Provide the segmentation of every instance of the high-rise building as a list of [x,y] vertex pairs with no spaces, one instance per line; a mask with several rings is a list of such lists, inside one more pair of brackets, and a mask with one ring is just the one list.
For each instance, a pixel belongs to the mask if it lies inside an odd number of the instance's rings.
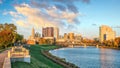
[[44,27],[46,28],[42,28],[42,37],[54,37],[54,28],[52,27]]
[[75,36],[75,40],[80,40],[81,41],[82,40],[82,36],[80,34],[76,34]]
[[59,37],[59,31],[58,27],[54,27],[54,38],[58,39]]
[[74,33],[68,33],[68,37],[70,40],[74,40]]
[[114,40],[115,39],[115,35],[116,35],[115,31],[111,30],[113,29],[108,26],[104,25],[101,26],[99,32],[100,30],[100,36],[99,34],[100,40],[100,42],[102,42],[106,40]]
[[35,32],[34,28],[33,28],[30,36],[28,40],[27,39],[27,44],[36,44],[35,39]]
[[35,38],[35,31],[33,27],[32,30],[29,40],[30,38],[31,40]]
[[64,33],[64,40],[67,40],[68,38],[68,37],[67,33]]
[[35,33],[35,38],[38,37],[40,38],[41,36],[42,35],[38,32]]
[[39,42],[40,38],[41,38],[41,34],[38,32],[36,32],[35,35],[35,41],[38,42]]
[[[57,34],[57,30],[56,29],[56,33],[54,31],[54,27],[46,27],[42,28],[42,36],[44,40],[48,40],[44,43],[49,44],[53,44],[55,42],[54,33],[55,33],[56,35]],[[56,36],[57,38],[57,35]]]

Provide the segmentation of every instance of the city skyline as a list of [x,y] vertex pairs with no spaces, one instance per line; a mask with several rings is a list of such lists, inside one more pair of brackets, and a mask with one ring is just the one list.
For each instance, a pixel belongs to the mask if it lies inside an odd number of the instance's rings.
[[[46,0],[45,1],[39,0],[34,0],[36,1],[28,0],[24,1],[18,0],[12,0],[14,1],[8,0],[0,0],[0,13],[1,11],[0,18],[0,23],[12,23],[14,24],[18,27],[18,31],[21,35],[22,34],[27,38],[29,37],[31,33],[31,29],[34,27],[36,32],[40,32],[42,35],[42,27],[47,26],[54,26],[59,27],[60,30],[59,31],[62,35],[65,33],[73,32],[79,34],[80,34],[84,37],[90,38],[99,37],[99,26],[103,25],[107,25],[114,28],[112,29],[116,31],[116,36],[120,36],[120,30],[119,32],[120,23],[119,25],[120,19],[120,11],[119,7],[120,7],[119,3],[120,1],[118,0],[95,0],[72,0],[68,1],[64,0],[50,0],[52,1]],[[69,3],[70,2],[72,3]]]

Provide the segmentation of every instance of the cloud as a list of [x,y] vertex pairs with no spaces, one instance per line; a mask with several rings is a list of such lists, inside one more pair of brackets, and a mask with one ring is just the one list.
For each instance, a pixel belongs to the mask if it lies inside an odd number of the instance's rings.
[[55,7],[58,8],[60,9],[58,10],[65,11],[66,11],[66,7],[62,6],[64,5],[59,4],[55,4]]
[[11,11],[10,10],[9,14],[14,17],[17,18],[19,17],[19,14],[15,12]]
[[57,20],[61,21],[62,19],[67,21],[69,23],[75,23],[75,18],[76,20],[79,15],[80,17],[80,14],[76,13],[76,14],[72,12],[66,12],[68,11],[60,12],[61,13],[57,12],[57,9],[54,5],[54,8],[50,10],[47,10],[47,14],[53,18]]
[[2,4],[2,0],[0,0],[0,4]]
[[[71,5],[66,3],[69,3],[65,0],[53,0],[52,1],[56,1],[52,3],[50,3],[51,1],[52,0],[50,0],[46,1],[36,0],[39,2],[37,2],[33,0],[31,2],[31,4],[21,3],[23,4],[16,4],[14,5],[15,11],[6,12],[12,16],[14,21],[19,28],[29,28],[36,27],[38,29],[45,26],[54,26],[52,27],[56,26],[61,28],[59,29],[68,29],[73,28],[71,29],[76,29],[78,24],[80,24],[80,22],[78,18],[79,17],[83,15],[81,14],[80,14],[77,8],[74,4],[75,3],[71,3]],[[70,0],[72,2],[79,1],[81,0],[74,0],[76,1]]]
[[90,3],[90,0],[83,0],[83,2],[88,3]]
[[92,24],[92,26],[97,26],[97,24]]
[[[75,13],[67,11],[58,12],[58,9],[54,6],[53,6],[47,10],[42,11],[42,9],[36,8],[34,8],[27,4],[24,3],[20,5],[15,5],[15,10],[18,12],[9,12],[9,14],[12,14],[10,15],[17,19],[18,16],[24,16],[25,19],[26,17],[27,22],[38,27],[40,26],[44,26],[46,24],[47,27],[48,25],[51,26],[60,26],[58,25],[65,26],[60,23],[65,23],[70,24],[68,23],[78,24],[74,22],[76,22],[77,21],[78,22],[77,18],[77,17],[81,15],[79,13]],[[63,20],[67,21],[65,22],[61,21]]]
[[112,28],[120,28],[120,26],[112,26]]
[[17,22],[16,20],[16,23],[18,26],[25,27],[25,28],[29,26],[22,20],[18,20]]
[[[88,3],[91,1],[89,0],[68,0],[70,1],[66,0],[31,0],[31,5],[37,7],[41,8],[48,9],[52,6],[55,6],[58,10],[62,11],[66,11],[67,10],[75,13],[79,13],[77,6],[76,8],[75,2],[81,2]],[[52,4],[51,5],[51,3],[52,3]]]
[[24,4],[19,5],[15,5],[15,8],[16,12],[11,11],[6,13],[9,14],[12,16],[13,16],[13,21],[19,26],[24,27],[28,26],[26,27],[30,26],[31,28],[31,24],[32,25],[39,28],[40,27],[45,26],[43,25],[50,26],[54,26],[51,24],[52,23],[48,21],[47,18],[47,16],[49,15],[45,14],[39,10],[40,9],[30,7],[29,5],[24,3]]

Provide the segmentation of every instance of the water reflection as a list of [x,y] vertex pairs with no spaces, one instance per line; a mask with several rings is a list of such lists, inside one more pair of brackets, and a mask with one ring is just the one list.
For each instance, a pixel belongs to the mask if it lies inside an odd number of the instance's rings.
[[89,47],[85,48],[81,47],[79,48],[66,48],[55,50],[50,51],[51,54],[52,52],[52,54],[62,58],[65,58],[66,60],[67,61],[73,63],[77,65],[81,68],[120,68],[120,57],[119,59],[120,55],[120,50],[105,49],[103,48]]
[[115,62],[114,58],[116,57],[114,57],[115,55],[114,56],[113,51],[108,49],[102,48],[100,50],[100,58],[101,64],[101,68],[114,68],[113,62]]

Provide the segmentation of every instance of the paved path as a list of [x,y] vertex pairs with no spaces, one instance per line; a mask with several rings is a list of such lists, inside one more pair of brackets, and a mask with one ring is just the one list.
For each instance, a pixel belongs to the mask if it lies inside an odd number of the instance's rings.
[[0,68],[4,67],[3,66],[4,60],[6,56],[7,58],[7,51],[9,50],[7,50],[1,53],[0,54]]

